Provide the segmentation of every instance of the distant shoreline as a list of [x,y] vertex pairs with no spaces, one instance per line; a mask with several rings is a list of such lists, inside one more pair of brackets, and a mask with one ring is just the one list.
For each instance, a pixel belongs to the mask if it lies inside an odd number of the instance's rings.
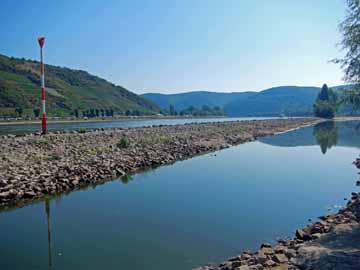
[[[294,118],[312,118],[311,116],[307,117],[292,117],[270,116],[238,116],[234,117],[226,116],[210,116],[188,117],[184,117],[166,116],[160,117],[148,116],[150,117],[144,116],[138,117],[126,117],[106,119],[101,119],[97,118],[93,119],[66,119],[52,120],[48,120],[48,124],[55,124],[78,123],[87,123],[110,122],[119,122],[132,121],[155,120],[172,120],[179,119],[177,120],[184,119],[208,119],[239,118],[277,118],[281,119]],[[13,125],[24,125],[41,124],[41,120],[22,120],[16,121],[0,121],[0,126]],[[353,121],[360,120],[360,116],[340,116],[335,118],[331,120],[338,121]]]
[[[107,119],[98,119],[100,118],[92,119],[86,119],[88,120],[82,119],[66,119],[52,120],[48,120],[48,124],[74,123],[87,123],[108,122],[112,122],[131,121],[154,120],[163,120],[170,119],[168,120],[177,119],[193,119],[220,118],[218,119],[227,118],[231,118],[227,116],[212,116],[190,117],[152,117],[141,116],[139,117],[126,117]],[[0,121],[0,126],[5,125],[20,125],[41,124],[41,120],[21,120],[17,121],[15,120],[13,121]]]

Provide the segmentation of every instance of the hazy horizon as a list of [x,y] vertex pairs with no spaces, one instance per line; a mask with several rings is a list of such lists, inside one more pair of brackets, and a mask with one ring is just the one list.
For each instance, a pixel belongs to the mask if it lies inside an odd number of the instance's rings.
[[345,6],[343,0],[326,1],[320,0],[315,2],[308,0],[297,2],[282,0],[274,2],[262,1],[256,3],[250,0],[238,1],[189,1],[109,1],[105,3],[95,0],[88,1],[86,6],[72,1],[62,1],[58,3],[41,0],[15,2],[7,0],[1,2],[0,21],[4,27],[0,33],[2,44],[0,53],[10,56],[38,59],[38,47],[36,39],[40,34],[46,36],[45,53],[45,61],[50,64],[85,70],[139,94],[152,92],[167,93],[178,93],[192,91],[229,92],[258,91],[273,87],[286,85],[313,86],[321,87],[324,82],[330,85],[343,85],[342,74],[339,66],[328,61],[342,55],[336,45],[340,40],[338,25],[344,16]]

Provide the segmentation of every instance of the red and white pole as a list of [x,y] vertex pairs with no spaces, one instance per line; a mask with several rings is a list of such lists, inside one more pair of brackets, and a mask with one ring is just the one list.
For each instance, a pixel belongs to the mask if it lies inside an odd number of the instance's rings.
[[41,80],[41,93],[42,113],[42,134],[46,134],[47,130],[46,115],[45,96],[45,77],[44,72],[43,53],[43,48],[45,40],[45,38],[44,37],[40,37],[39,36],[38,41],[40,48],[40,55],[41,63],[40,61]]

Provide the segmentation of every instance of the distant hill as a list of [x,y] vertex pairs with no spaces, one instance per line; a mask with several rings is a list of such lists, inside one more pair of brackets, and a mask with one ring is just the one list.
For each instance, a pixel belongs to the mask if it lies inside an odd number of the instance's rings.
[[[314,102],[321,88],[319,87],[280,86],[268,89],[258,92],[216,93],[218,92],[197,91],[177,94],[159,94],[153,93],[143,94],[144,97],[152,101],[164,109],[169,108],[170,104],[174,106],[176,110],[181,110],[189,106],[194,106],[199,107],[203,105],[216,106],[222,107],[229,116],[277,116],[281,115],[294,116],[305,116],[312,115]],[[346,86],[339,86],[334,88],[340,92]]]
[[183,93],[175,94],[165,94],[151,93],[143,94],[142,96],[152,101],[162,108],[164,109],[168,109],[170,105],[174,105],[175,109],[179,111],[188,108],[189,106],[200,107],[203,105],[207,105],[212,107],[219,106],[223,108],[228,104],[236,99],[251,96],[255,94],[254,92],[225,93],[214,92],[204,91],[194,91],[192,92]]
[[[124,113],[128,110],[143,114],[153,114],[159,112],[159,107],[152,102],[129,91],[121,86],[117,86],[103,79],[80,70],[73,70],[68,68],[46,65],[45,68],[46,76],[45,80],[47,92],[47,108],[49,115],[69,115],[73,113],[75,109],[81,110],[100,109],[111,109],[118,113]],[[39,62],[0,55],[0,116],[11,116],[15,114],[15,107],[21,107],[24,111],[24,115],[33,115],[33,111],[34,107],[40,107],[40,85]]]
[[282,114],[295,116],[300,115],[311,115],[313,111],[312,106],[321,88],[312,87],[282,86],[268,89],[260,92],[247,98],[237,99],[227,104],[224,109],[228,114],[235,116],[273,116]]

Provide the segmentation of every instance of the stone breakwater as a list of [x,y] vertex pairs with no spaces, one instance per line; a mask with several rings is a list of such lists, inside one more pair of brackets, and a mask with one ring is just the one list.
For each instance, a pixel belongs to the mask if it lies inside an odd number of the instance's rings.
[[[356,270],[360,269],[360,193],[352,193],[351,197],[346,206],[341,209],[337,214],[333,214],[320,217],[319,221],[295,232],[295,238],[284,240],[278,240],[278,243],[273,246],[267,243],[262,244],[259,250],[255,252],[245,251],[241,254],[231,258],[218,265],[210,265],[192,268],[195,270],[298,270]],[[355,164],[360,168],[360,159],[358,159]]]
[[188,158],[199,154],[217,150],[253,140],[261,136],[265,136],[316,123],[322,121],[318,119],[296,119],[262,120],[209,123],[144,127],[136,128],[100,129],[88,131],[57,132],[41,136],[33,134],[18,136],[9,135],[1,137],[0,150],[0,209],[15,206],[54,195],[58,195],[76,189],[99,183],[141,170]]

